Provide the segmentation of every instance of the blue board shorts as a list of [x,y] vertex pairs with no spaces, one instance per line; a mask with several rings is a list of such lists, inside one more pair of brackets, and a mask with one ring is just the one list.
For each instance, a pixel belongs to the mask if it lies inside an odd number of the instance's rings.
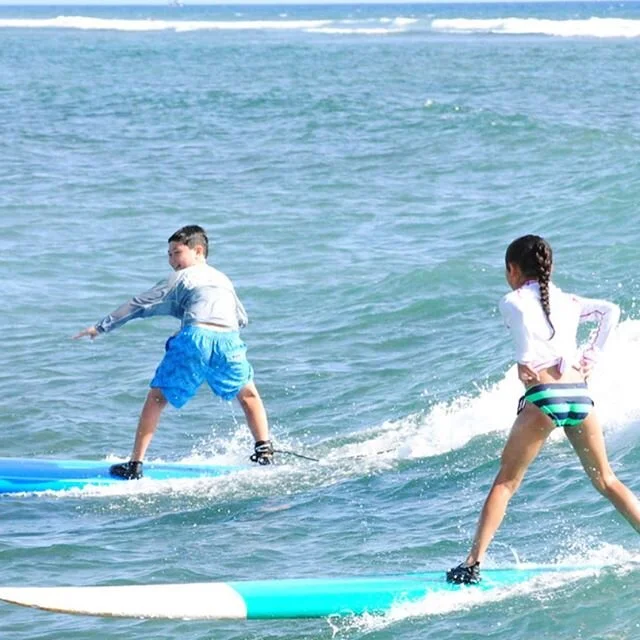
[[197,326],[187,326],[176,335],[167,340],[165,356],[158,367],[150,384],[150,388],[159,388],[170,404],[177,408],[184,406],[188,400],[192,398],[205,380],[216,395],[225,400],[232,400],[243,387],[253,379],[253,369],[246,356],[246,346],[237,331],[217,331]]

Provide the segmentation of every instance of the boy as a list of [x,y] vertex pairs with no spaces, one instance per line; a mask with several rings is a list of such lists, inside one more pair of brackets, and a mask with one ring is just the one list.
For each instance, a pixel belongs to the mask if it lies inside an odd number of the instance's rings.
[[205,379],[214,393],[225,400],[238,398],[255,441],[255,450],[249,459],[263,465],[272,463],[273,452],[265,408],[253,380],[253,369],[246,357],[246,347],[239,335],[239,329],[247,325],[248,317],[228,276],[207,264],[208,240],[205,230],[198,225],[188,225],[178,230],[169,238],[168,260],[175,273],[146,292],[132,298],[96,324],[81,331],[74,338],[88,336],[92,339],[119,327],[132,319],[160,315],[169,315],[179,318],[182,322],[180,331],[166,341],[166,354],[157,369],[139,419],[131,458],[127,463],[113,465],[110,469],[112,475],[132,479],[142,478],[144,457],[158,424],[161,414],[168,402],[179,409],[193,396]]

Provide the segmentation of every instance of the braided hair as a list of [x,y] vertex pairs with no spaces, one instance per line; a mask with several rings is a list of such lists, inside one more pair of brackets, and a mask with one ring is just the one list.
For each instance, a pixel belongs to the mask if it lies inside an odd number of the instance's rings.
[[553,261],[552,250],[549,244],[542,237],[535,235],[525,235],[515,240],[508,246],[505,257],[505,263],[517,265],[525,277],[537,280],[539,284],[541,305],[552,333],[549,339],[554,338],[555,330],[550,318],[550,307],[549,286]]

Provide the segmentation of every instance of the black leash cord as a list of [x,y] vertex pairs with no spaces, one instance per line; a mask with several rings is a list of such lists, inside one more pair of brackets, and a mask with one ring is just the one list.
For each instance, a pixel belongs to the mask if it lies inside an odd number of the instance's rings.
[[274,453],[277,453],[290,455],[303,459],[311,461],[320,462],[320,459],[319,459],[301,454],[293,451],[283,450],[273,449]]
[[[273,452],[276,453],[290,455],[303,459],[316,462],[320,462],[320,459],[301,454],[293,451],[274,449],[273,448]],[[389,449],[387,450],[379,451],[374,454],[379,455],[392,452],[396,449]],[[350,456],[353,458],[368,457],[364,454],[360,454],[355,456]]]

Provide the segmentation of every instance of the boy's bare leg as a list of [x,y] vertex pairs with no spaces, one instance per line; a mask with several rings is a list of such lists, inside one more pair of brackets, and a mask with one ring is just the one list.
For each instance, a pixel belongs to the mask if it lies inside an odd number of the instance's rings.
[[247,422],[255,441],[265,441],[269,440],[269,427],[265,408],[254,382],[252,380],[242,388],[238,394],[237,398],[244,412]]
[[162,392],[159,388],[151,388],[144,403],[140,416],[137,428],[133,450],[131,456],[131,460],[136,461],[143,461],[144,457],[158,425],[163,409],[167,406],[167,401]]

